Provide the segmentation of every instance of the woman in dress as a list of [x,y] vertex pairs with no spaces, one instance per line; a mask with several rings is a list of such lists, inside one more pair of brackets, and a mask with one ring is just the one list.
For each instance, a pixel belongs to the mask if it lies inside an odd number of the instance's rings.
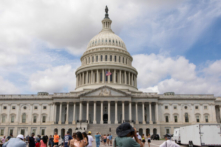
[[105,147],[106,145],[107,137],[105,133],[103,136],[103,140]]
[[151,137],[149,133],[147,137],[148,142],[148,146],[150,147],[151,139]]
[[83,136],[83,140],[86,147],[88,144],[88,137],[86,133],[84,132],[82,134]]
[[145,147],[145,137],[143,133],[142,138],[142,142]]
[[40,147],[47,147],[47,137],[45,136],[43,136],[42,140],[40,142]]
[[107,134],[107,143],[109,147],[109,134]]
[[83,142],[83,137],[81,132],[77,132],[76,135],[76,140],[75,141],[71,141],[70,144],[71,147],[85,147],[84,140]]

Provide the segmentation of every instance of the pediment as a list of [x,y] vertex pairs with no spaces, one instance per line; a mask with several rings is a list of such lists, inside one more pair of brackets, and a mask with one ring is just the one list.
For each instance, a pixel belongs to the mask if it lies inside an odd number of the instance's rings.
[[110,97],[114,96],[112,97],[116,96],[121,97],[127,96],[129,96],[131,95],[123,91],[116,89],[113,88],[108,86],[102,86],[102,87],[89,91],[80,95],[80,96],[91,97],[97,96],[100,97]]

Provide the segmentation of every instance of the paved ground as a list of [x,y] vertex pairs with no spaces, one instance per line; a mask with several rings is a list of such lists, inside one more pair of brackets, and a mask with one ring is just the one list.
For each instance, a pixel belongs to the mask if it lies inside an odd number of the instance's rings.
[[[150,147],[159,147],[161,143],[162,144],[165,140],[158,140],[160,141],[151,140],[151,142]],[[100,147],[108,147],[108,145],[105,146],[101,143]],[[96,145],[94,141],[93,143],[93,147],[96,147]],[[148,145],[149,144],[145,143],[145,147],[148,147]],[[186,146],[180,145],[181,147],[185,147]],[[111,147],[110,145],[109,147]],[[112,147],[113,147],[113,146],[112,145]]]

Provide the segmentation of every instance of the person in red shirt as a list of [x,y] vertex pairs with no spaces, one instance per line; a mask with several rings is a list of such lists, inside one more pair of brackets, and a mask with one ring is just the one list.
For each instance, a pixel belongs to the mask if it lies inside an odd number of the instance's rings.
[[40,140],[38,140],[38,141],[35,145],[35,147],[40,147]]

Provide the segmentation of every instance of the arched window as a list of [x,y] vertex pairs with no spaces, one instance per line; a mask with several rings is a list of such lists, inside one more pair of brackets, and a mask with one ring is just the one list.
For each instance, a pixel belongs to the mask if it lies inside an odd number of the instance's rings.
[[22,123],[26,123],[26,114],[24,112],[22,115]]
[[107,55],[105,55],[105,61],[107,61]]
[[110,55],[110,61],[112,61],[112,55]]
[[5,123],[6,121],[6,115],[2,115],[2,123]]
[[37,121],[37,116],[35,114],[33,117],[33,123],[36,123]]
[[42,119],[42,123],[45,123],[46,121],[46,116],[43,116]]
[[15,116],[13,114],[11,117],[11,123],[14,123]]
[[185,122],[189,122],[189,118],[188,113],[185,113]]

